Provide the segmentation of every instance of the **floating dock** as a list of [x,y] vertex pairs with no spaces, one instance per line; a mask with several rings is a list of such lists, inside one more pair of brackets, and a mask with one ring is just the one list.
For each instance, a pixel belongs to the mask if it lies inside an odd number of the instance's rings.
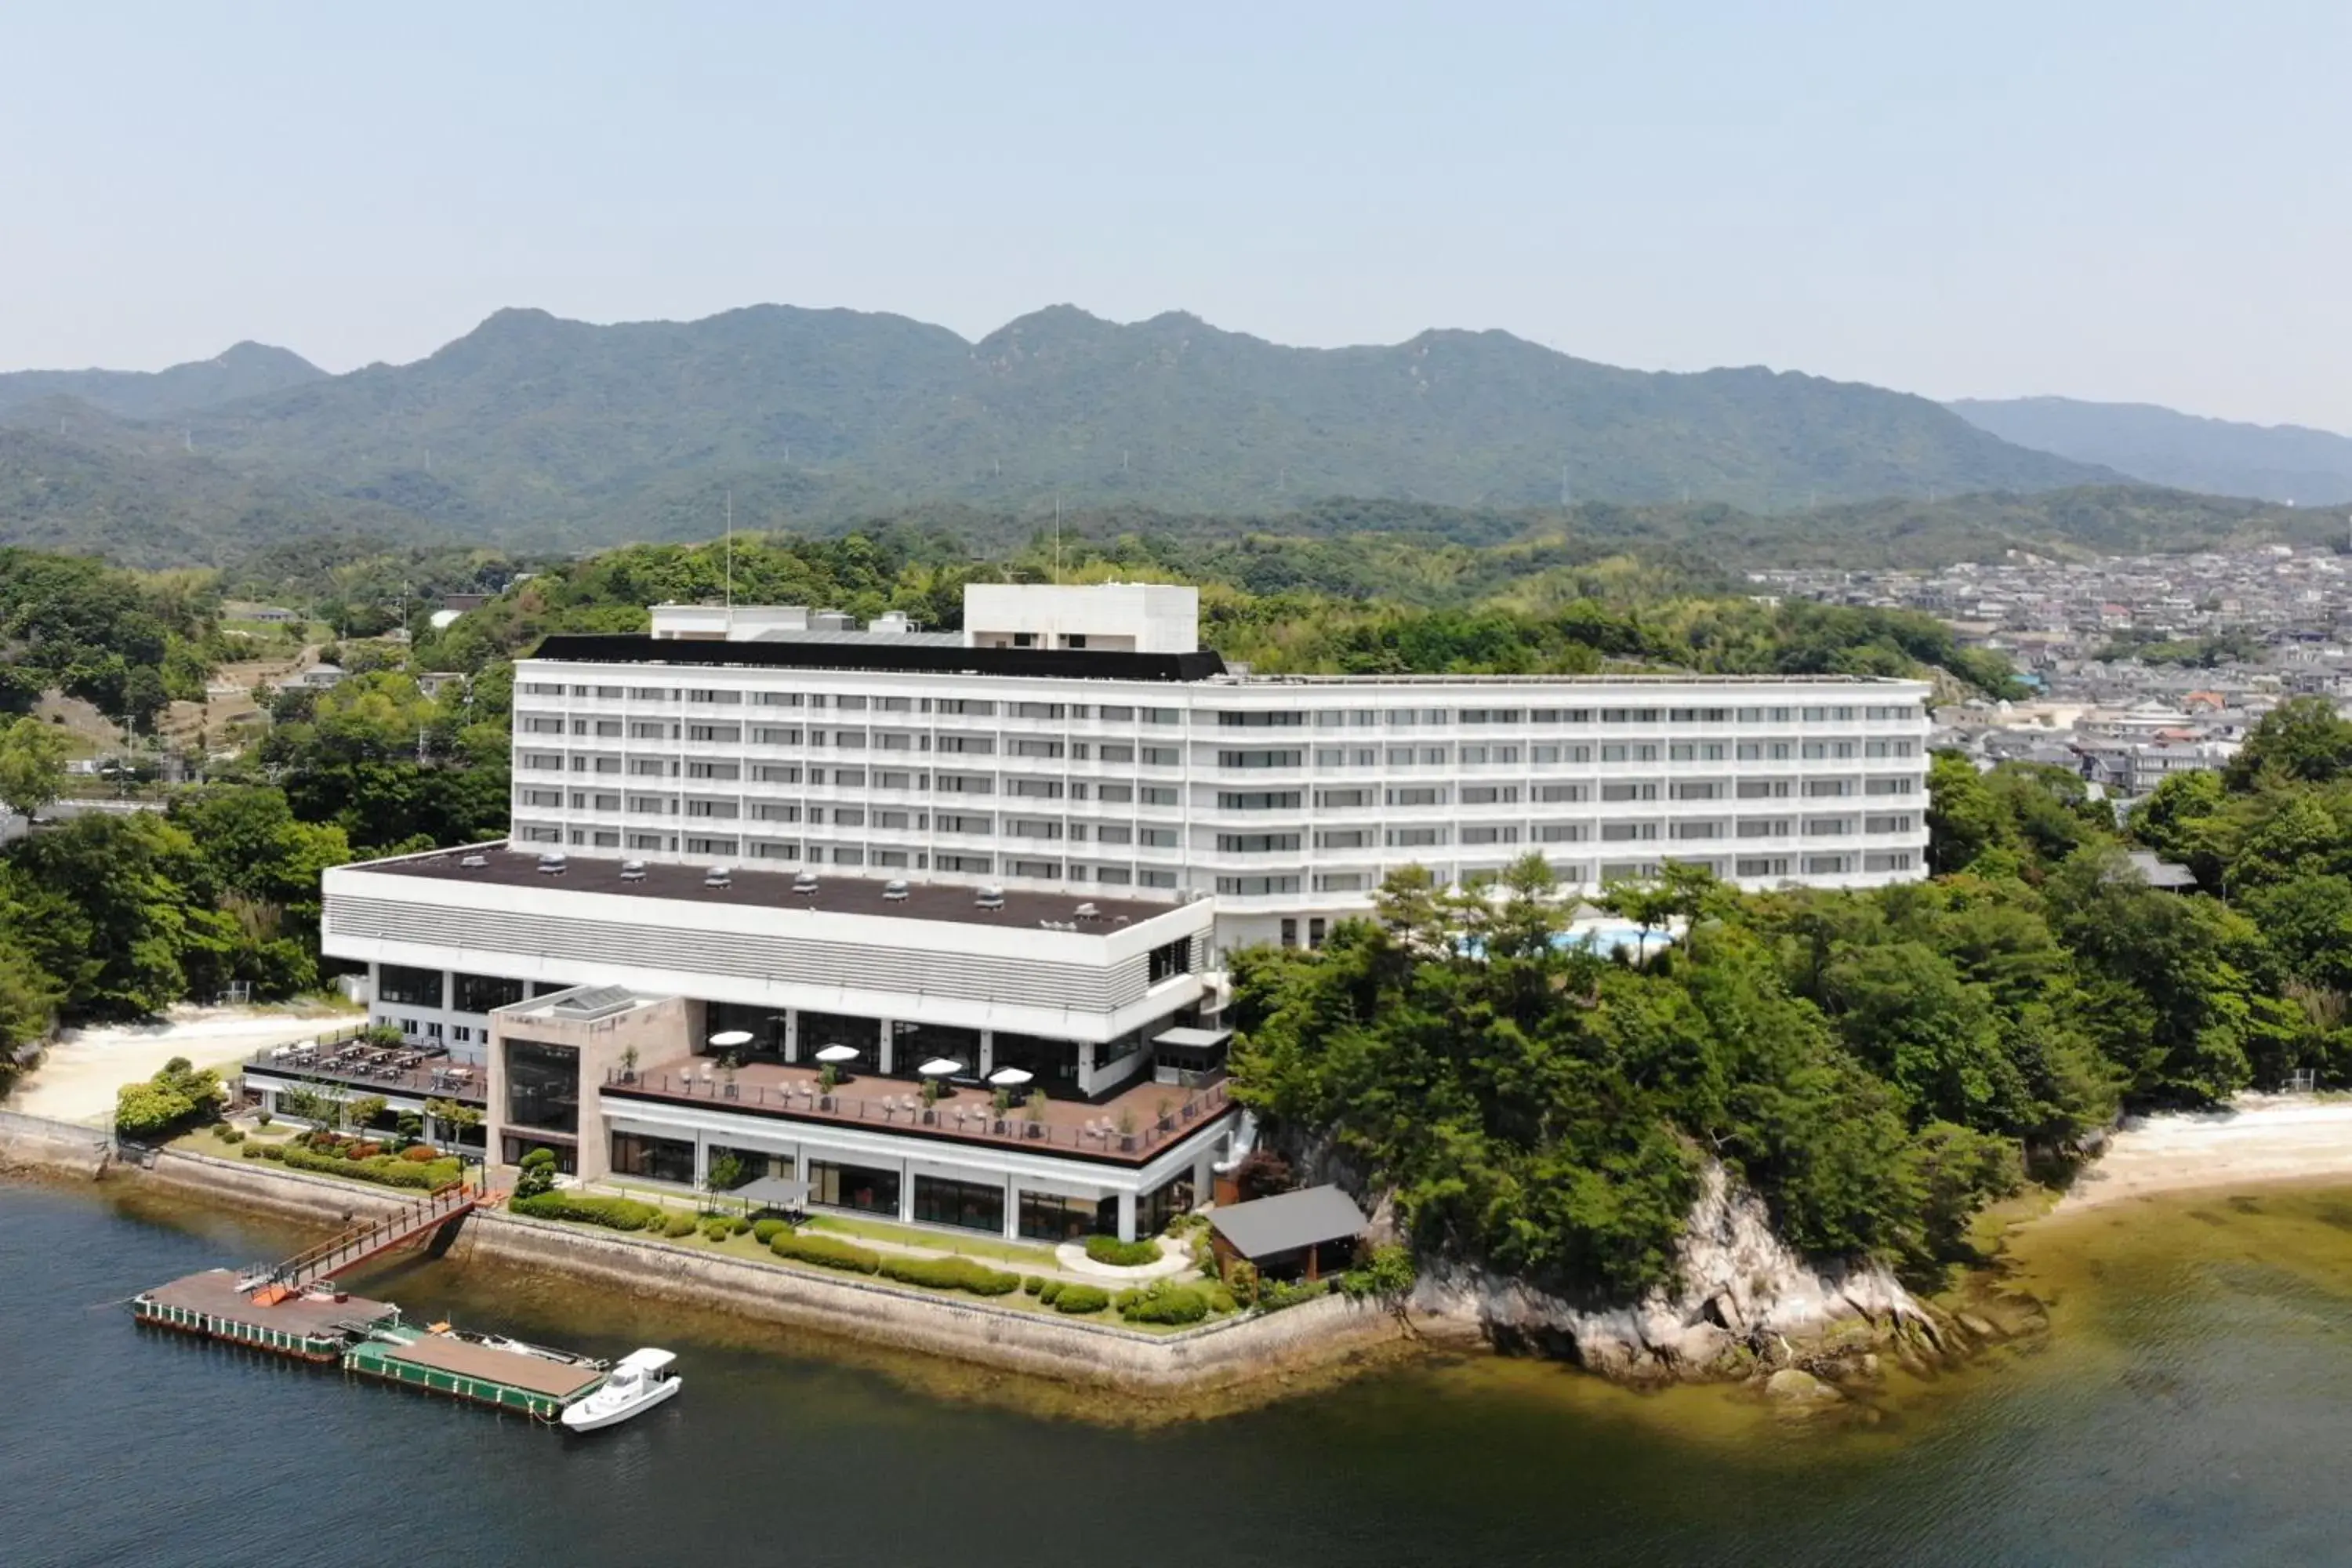
[[138,1321],[323,1364],[337,1363],[352,1342],[374,1332],[398,1326],[398,1307],[327,1289],[311,1289],[265,1304],[247,1290],[236,1274],[222,1268],[185,1277],[134,1297],[132,1310]]
[[608,1370],[601,1363],[409,1328],[392,1328],[352,1346],[341,1358],[345,1371],[553,1421],[569,1405],[603,1385]]

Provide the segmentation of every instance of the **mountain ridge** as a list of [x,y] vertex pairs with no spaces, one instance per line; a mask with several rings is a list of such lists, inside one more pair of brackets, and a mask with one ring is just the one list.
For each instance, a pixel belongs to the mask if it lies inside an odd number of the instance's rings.
[[1960,399],[1947,404],[1958,416],[2011,443],[2116,468],[2150,482],[2210,493],[2306,505],[2331,505],[2352,500],[2352,437],[2306,426],[2254,424],[2189,414],[2156,404],[2105,402],[2044,395],[2007,399]]

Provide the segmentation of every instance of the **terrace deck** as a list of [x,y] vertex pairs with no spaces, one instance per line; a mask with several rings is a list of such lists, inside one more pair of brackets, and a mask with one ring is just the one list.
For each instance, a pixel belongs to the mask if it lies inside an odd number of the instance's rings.
[[385,1360],[401,1362],[482,1382],[495,1383],[566,1401],[601,1383],[605,1375],[602,1369],[582,1363],[563,1363],[440,1334],[425,1334],[404,1344],[380,1341],[375,1346]]
[[350,1295],[341,1301],[300,1295],[264,1307],[238,1288],[238,1277],[228,1269],[214,1269],[189,1276],[153,1289],[133,1301],[142,1321],[313,1361],[333,1360],[354,1333],[397,1321],[399,1309],[389,1303]]

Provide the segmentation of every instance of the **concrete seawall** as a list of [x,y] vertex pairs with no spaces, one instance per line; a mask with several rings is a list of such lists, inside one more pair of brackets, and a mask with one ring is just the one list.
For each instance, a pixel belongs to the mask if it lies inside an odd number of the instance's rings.
[[[630,1295],[677,1300],[755,1321],[801,1327],[898,1350],[938,1355],[1081,1385],[1188,1394],[1215,1391],[1273,1375],[1330,1368],[1407,1337],[1401,1321],[1381,1307],[1332,1296],[1269,1315],[1231,1318],[1166,1334],[939,1296],[861,1278],[819,1274],[673,1244],[491,1211],[467,1217],[449,1256],[557,1275]],[[415,1195],[283,1169],[275,1163],[162,1150],[148,1165],[106,1164],[91,1150],[106,1146],[102,1131],[14,1116],[0,1123],[0,1166],[86,1178],[98,1173],[303,1224],[331,1226],[395,1209]]]

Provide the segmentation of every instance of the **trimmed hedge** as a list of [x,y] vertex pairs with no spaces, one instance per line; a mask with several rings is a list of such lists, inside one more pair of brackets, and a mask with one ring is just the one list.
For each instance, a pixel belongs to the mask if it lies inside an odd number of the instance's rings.
[[870,1275],[879,1272],[883,1263],[880,1254],[836,1238],[818,1234],[803,1235],[787,1229],[772,1237],[769,1247],[780,1258],[846,1271]]
[[890,1258],[884,1262],[880,1271],[884,1277],[904,1283],[941,1289],[959,1289],[983,1296],[1001,1296],[1020,1289],[1021,1276],[993,1269],[964,1256],[942,1258]]
[[1070,1283],[1064,1286],[1055,1298],[1053,1304],[1057,1312],[1075,1315],[1099,1311],[1110,1306],[1111,1297],[1108,1291],[1091,1285]]
[[678,1212],[669,1212],[665,1214],[660,1222],[660,1228],[663,1236],[669,1238],[681,1238],[694,1233],[698,1227],[698,1223],[693,1215]]
[[1199,1322],[1209,1315],[1210,1302],[1205,1293],[1192,1287],[1161,1283],[1148,1289],[1122,1292],[1116,1303],[1122,1320],[1133,1323],[1177,1325]]
[[783,1220],[771,1217],[759,1220],[753,1223],[751,1229],[755,1239],[762,1246],[771,1244],[776,1237],[790,1228]]
[[380,1154],[358,1160],[341,1158],[298,1146],[288,1146],[278,1157],[291,1168],[345,1176],[384,1185],[430,1191],[458,1181],[460,1166],[453,1160],[419,1164]]
[[1024,1278],[1022,1281],[1022,1289],[1024,1293],[1033,1297],[1039,1296],[1045,1288],[1046,1281],[1043,1277],[1031,1275]]
[[1147,1239],[1125,1243],[1114,1237],[1097,1235],[1088,1237],[1085,1244],[1085,1253],[1089,1259],[1099,1264],[1118,1267],[1140,1267],[1158,1262],[1163,1255],[1158,1241]]
[[1041,1305],[1052,1305],[1055,1303],[1061,1291],[1064,1288],[1065,1282],[1059,1279],[1045,1279],[1036,1295]]
[[560,1191],[551,1191],[511,1200],[509,1211],[533,1217],[587,1224],[622,1231],[637,1231],[660,1223],[662,1210],[653,1205],[628,1198],[592,1196]]

